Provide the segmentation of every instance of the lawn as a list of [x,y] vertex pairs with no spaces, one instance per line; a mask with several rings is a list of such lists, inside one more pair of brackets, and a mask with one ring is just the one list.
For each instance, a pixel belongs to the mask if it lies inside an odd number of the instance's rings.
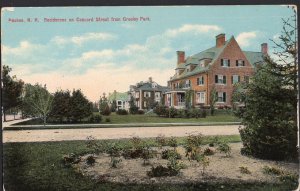
[[[209,115],[205,118],[170,118],[160,117],[155,114],[135,115],[117,115],[116,113],[112,113],[108,116],[102,116],[102,120],[99,124],[116,124],[137,123],[211,123],[218,122],[216,123],[229,122],[240,122],[240,119],[235,116],[230,112],[219,112],[215,114],[217,115],[211,116]],[[18,125],[32,125],[43,124],[43,121],[40,119],[36,119],[28,121],[27,121],[15,124]],[[88,123],[88,118],[84,120],[80,123]],[[48,124],[56,124],[58,123],[48,122]]]
[[[249,190],[268,191],[291,190],[295,188],[295,184],[289,183],[274,184],[258,183],[251,183],[241,184],[240,182],[216,183],[208,183],[180,184],[176,185],[172,184],[132,184],[100,183],[95,181],[75,172],[73,168],[65,167],[62,161],[63,155],[73,153],[77,155],[82,155],[86,153],[92,152],[92,148],[87,148],[86,141],[66,141],[62,142],[23,143],[5,143],[3,146],[4,166],[4,183],[6,191],[31,190],[101,190],[172,190],[176,191],[183,190],[220,190],[221,187],[224,191],[239,190]],[[230,142],[239,142],[241,137],[237,136],[221,136],[220,140],[226,140]],[[119,143],[125,147],[128,143],[128,140],[118,140]],[[106,141],[105,140],[96,142],[100,145],[106,145],[105,143],[113,141],[114,140]],[[155,144],[153,139],[147,139],[148,144]],[[179,144],[183,143],[185,138],[179,138]],[[212,137],[206,137],[204,142],[208,142]],[[99,149],[105,150],[104,146]]]

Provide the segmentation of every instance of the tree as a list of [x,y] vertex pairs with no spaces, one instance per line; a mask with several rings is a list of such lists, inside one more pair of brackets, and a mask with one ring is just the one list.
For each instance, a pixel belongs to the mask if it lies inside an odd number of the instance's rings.
[[185,96],[185,106],[187,109],[191,109],[193,99],[194,95],[194,91],[192,90],[187,90]]
[[72,95],[70,100],[70,104],[71,108],[70,111],[72,119],[77,122],[78,118],[80,122],[83,118],[90,116],[92,113],[92,109],[93,105],[83,94],[80,89],[76,90],[73,90]]
[[48,115],[50,112],[52,107],[53,97],[48,91],[46,87],[46,84],[44,87],[38,84],[34,85],[28,84],[26,84],[25,89],[25,95],[23,99],[23,112],[29,115],[36,117],[41,117],[43,120],[45,126],[47,119]]
[[21,97],[24,85],[24,82],[21,80],[17,80],[16,76],[10,76],[9,73],[12,69],[7,66],[3,65],[2,70],[2,103],[3,109],[4,121],[6,121],[6,112],[10,109],[21,105],[21,101],[22,101]]
[[111,111],[111,110],[108,104],[108,100],[106,96],[105,97],[105,93],[104,92],[102,97],[100,97],[99,105],[100,113],[103,115],[108,115],[106,116],[110,115]]
[[71,98],[71,95],[69,90],[64,91],[62,90],[55,92],[54,96],[52,109],[49,115],[57,119],[62,123],[64,117],[68,119],[68,122],[71,115],[71,106],[70,102]]
[[215,107],[215,105],[218,99],[217,94],[215,87],[213,87],[210,92],[210,101],[209,99],[210,105],[210,111],[211,115],[214,115]]
[[133,96],[130,97],[129,106],[130,107],[129,110],[130,114],[137,114],[138,112],[138,108],[135,104],[135,101]]
[[237,115],[242,118],[242,122],[244,127],[240,129],[241,138],[243,143],[242,152],[257,157],[267,159],[274,159],[279,160],[293,158],[296,156],[297,152],[296,146],[297,142],[297,76],[297,40],[296,27],[291,22],[295,22],[296,16],[291,19],[283,20],[283,32],[279,38],[280,42],[274,42],[276,50],[275,55],[276,60],[272,60],[269,56],[265,56],[265,64],[258,67],[256,73],[249,84],[245,85],[242,91],[235,91],[233,97],[240,98],[245,104],[245,109],[237,111]]

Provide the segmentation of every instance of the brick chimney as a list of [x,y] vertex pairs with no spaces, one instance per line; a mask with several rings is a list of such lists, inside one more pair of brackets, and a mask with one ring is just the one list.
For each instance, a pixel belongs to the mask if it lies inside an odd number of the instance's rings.
[[149,77],[149,82],[152,83],[152,77]]
[[226,34],[222,33],[216,36],[216,47],[219,48],[217,47],[222,47],[225,43],[225,35]]
[[185,59],[185,52],[183,51],[177,51],[177,65],[181,63],[184,63]]
[[264,55],[268,54],[268,44],[266,43],[262,43],[261,46],[261,51]]

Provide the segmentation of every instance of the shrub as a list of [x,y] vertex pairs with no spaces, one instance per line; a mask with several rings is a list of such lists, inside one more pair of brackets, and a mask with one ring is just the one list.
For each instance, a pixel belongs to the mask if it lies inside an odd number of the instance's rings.
[[205,147],[203,154],[207,156],[210,155],[214,155],[214,151],[208,147],[206,149]]
[[162,158],[163,159],[167,159],[171,157],[178,159],[181,159],[181,155],[176,151],[172,150],[164,150],[164,152],[163,150],[161,154]]
[[220,141],[218,136],[214,136],[209,142],[209,146],[211,147],[215,147],[214,146],[219,144],[220,142]]
[[155,167],[152,167],[150,171],[147,172],[147,175],[151,177],[156,177],[171,176],[176,176],[179,172],[168,167],[165,167],[161,165],[159,165]]
[[165,136],[164,135],[160,135],[156,137],[155,140],[159,147],[162,148],[162,147],[167,145],[167,140]]
[[200,118],[206,118],[207,114],[207,111],[205,109],[201,109],[200,112]]
[[177,112],[177,113],[176,117],[181,118],[185,118],[186,116],[186,111],[182,109],[178,109]]
[[280,169],[276,167],[270,166],[264,166],[263,169],[263,173],[273,175],[280,175],[284,174],[283,170]]
[[179,170],[186,168],[186,167],[182,162],[178,162],[177,157],[176,155],[170,155],[168,159],[168,161],[169,161],[167,165],[169,169],[170,169],[174,170],[177,174],[181,171]]
[[250,170],[246,167],[242,166],[240,167],[239,168],[241,173],[244,174],[251,174]]
[[186,158],[187,156],[189,160],[195,160],[196,155],[200,153],[201,153],[201,147],[200,147],[203,141],[203,136],[200,132],[198,135],[189,135],[186,140],[185,146]]
[[170,107],[172,108],[168,108],[166,111],[167,116],[166,114],[166,116],[170,118],[173,118],[177,116],[177,109],[173,107]]
[[92,155],[88,155],[86,159],[86,164],[91,165],[93,165],[95,162],[95,157]]
[[122,159],[114,157],[112,157],[110,163],[110,167],[113,168],[117,168],[117,166],[122,160]]
[[102,108],[100,112],[102,115],[109,116],[111,114],[111,110],[108,104],[106,102],[106,104],[107,105],[103,106],[103,110]]
[[128,115],[128,114],[127,110],[123,109],[118,109],[116,113],[116,114],[121,115]]
[[226,142],[222,142],[218,144],[218,148],[216,149],[221,153],[223,153],[227,156],[225,157],[229,157],[231,153],[231,148]]
[[146,144],[145,143],[142,151],[142,156],[140,156],[144,159],[144,163],[143,163],[144,165],[149,164],[149,160],[151,157],[152,159],[154,154],[153,152],[150,148],[150,145]]
[[190,110],[189,111],[189,117],[196,118],[197,118],[201,117],[201,113],[199,109],[194,108]]
[[168,139],[168,145],[174,148],[174,151],[178,145],[177,140],[175,137],[172,137]]
[[102,120],[102,116],[98,114],[92,114],[90,118],[89,117],[89,122],[92,123],[100,123]]
[[153,112],[157,114],[158,116],[162,116],[166,117],[167,115],[167,107],[163,105],[159,104],[161,105],[157,105],[154,109]]
[[111,120],[108,116],[105,120],[105,122],[111,122]]
[[69,167],[72,165],[70,164],[75,164],[80,162],[81,161],[81,157],[77,157],[74,153],[69,153],[71,154],[65,155],[63,157],[63,162],[64,166]]
[[210,162],[209,158],[204,155],[203,154],[197,153],[195,157],[195,159],[202,167],[202,175],[206,174],[205,173],[206,168],[209,166]]
[[145,113],[144,110],[138,110],[137,114],[142,115]]
[[133,106],[129,108],[129,113],[132,114],[137,114],[139,109],[137,108],[139,107]]

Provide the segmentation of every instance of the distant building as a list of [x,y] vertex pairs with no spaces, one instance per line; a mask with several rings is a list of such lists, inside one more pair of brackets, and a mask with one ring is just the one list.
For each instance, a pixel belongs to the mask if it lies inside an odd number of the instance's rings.
[[153,81],[151,77],[149,77],[149,80],[145,82],[140,82],[135,85],[131,85],[130,88],[129,95],[133,97],[136,106],[140,109],[146,109],[153,108],[153,104],[154,105],[158,103],[162,103],[163,98],[163,94],[169,90],[166,86],[162,86]]
[[208,49],[189,57],[185,58],[185,51],[177,51],[177,62],[175,71],[176,71],[175,75],[169,80],[168,85],[170,89],[165,95],[165,105],[177,108],[185,108],[185,100],[187,91],[190,90],[193,92],[191,99],[191,106],[209,105],[210,101],[210,92],[214,87],[216,90],[216,95],[218,99],[217,105],[230,106],[234,84],[243,81],[247,83],[255,71],[256,66],[264,62],[264,57],[268,52],[268,45],[265,43],[261,44],[261,52],[245,51],[242,50],[233,36],[229,40],[225,41],[225,34],[220,34],[216,36],[216,45]]
[[108,102],[110,106],[110,108],[115,101],[116,106],[116,110],[122,109],[129,110],[129,102],[130,98],[127,92],[123,93],[117,92],[116,89],[113,93],[109,93],[108,100]]

